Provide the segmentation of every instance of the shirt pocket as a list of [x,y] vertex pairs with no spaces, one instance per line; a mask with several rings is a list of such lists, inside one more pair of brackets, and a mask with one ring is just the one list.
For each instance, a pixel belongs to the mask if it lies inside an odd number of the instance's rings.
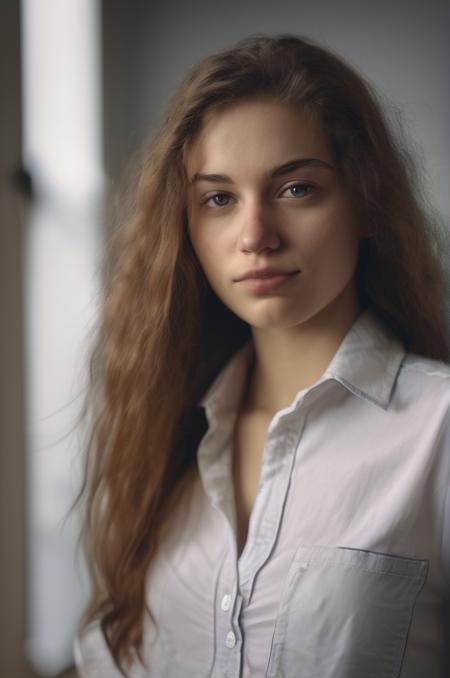
[[415,602],[427,576],[428,561],[421,560],[344,547],[302,546],[297,550],[289,571],[276,622],[266,678],[310,678],[315,675],[324,678],[395,678],[399,676]]

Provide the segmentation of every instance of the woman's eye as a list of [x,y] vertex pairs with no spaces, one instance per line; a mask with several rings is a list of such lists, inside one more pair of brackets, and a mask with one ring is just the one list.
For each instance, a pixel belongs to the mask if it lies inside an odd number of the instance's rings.
[[217,193],[208,197],[205,202],[206,204],[211,205],[211,204],[218,207],[224,207],[228,205],[230,200],[230,196],[225,193]]
[[285,195],[286,193],[290,193],[290,197],[288,194],[288,197],[302,198],[314,191],[315,187],[312,185],[304,183],[297,183],[291,185],[282,191],[281,195]]

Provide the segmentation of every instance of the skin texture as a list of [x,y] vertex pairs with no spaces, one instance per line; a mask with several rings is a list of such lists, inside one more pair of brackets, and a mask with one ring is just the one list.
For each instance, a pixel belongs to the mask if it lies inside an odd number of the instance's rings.
[[[249,518],[259,483],[262,455],[267,428],[274,413],[291,402],[299,390],[313,384],[327,367],[344,336],[360,311],[355,280],[355,272],[362,229],[345,188],[334,166],[334,160],[318,123],[296,109],[266,100],[251,100],[239,103],[209,117],[187,153],[186,170],[190,183],[188,194],[188,218],[191,241],[202,268],[214,291],[230,309],[250,325],[255,349],[255,364],[235,422],[233,454],[233,476],[236,506],[238,554],[242,551],[246,540]],[[242,282],[241,277],[250,271],[270,269],[292,276]],[[299,159],[315,159],[314,163],[280,171],[286,164]]]
[[[189,180],[199,174],[227,175],[228,179],[217,180],[198,178],[190,184],[188,194],[188,216],[190,236],[195,252],[212,287],[225,304],[251,326],[261,374],[279,366],[281,375],[288,371],[286,384],[293,383],[284,400],[298,391],[298,385],[319,377],[331,359],[340,342],[359,311],[354,277],[361,229],[347,192],[334,166],[334,160],[319,125],[313,119],[291,107],[266,100],[252,100],[239,103],[209,117],[188,151],[186,169]],[[239,280],[248,271],[270,268],[293,274],[279,285],[265,290],[259,289],[266,283]],[[323,162],[297,168],[271,178],[273,170],[295,159],[314,159]]]

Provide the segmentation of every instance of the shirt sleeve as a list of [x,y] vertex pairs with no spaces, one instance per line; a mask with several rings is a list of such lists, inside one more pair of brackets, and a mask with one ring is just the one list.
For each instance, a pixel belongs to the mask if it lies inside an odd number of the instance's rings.
[[444,566],[446,572],[449,585],[449,600],[450,598],[450,412],[448,412],[445,424],[444,431],[443,448],[446,476],[446,485],[444,505],[443,522],[442,547]]

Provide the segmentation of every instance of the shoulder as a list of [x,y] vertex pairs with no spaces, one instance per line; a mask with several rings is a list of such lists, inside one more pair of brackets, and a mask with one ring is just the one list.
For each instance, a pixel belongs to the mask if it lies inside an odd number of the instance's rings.
[[424,378],[446,383],[448,387],[450,384],[450,364],[435,360],[412,353],[407,353],[403,363],[403,369],[408,371],[420,378]]
[[406,354],[398,378],[400,397],[404,402],[408,401],[410,408],[410,415],[404,423],[404,428],[408,435],[412,436],[419,448],[422,442],[424,449],[429,449],[429,468],[434,467],[436,480],[434,494],[436,505],[441,507],[441,547],[444,567],[448,577],[450,578],[450,365],[414,354]]
[[401,367],[398,378],[400,387],[408,389],[411,394],[414,394],[422,400],[433,399],[438,399],[442,406],[446,405],[450,411],[450,365],[446,363],[428,358],[412,353],[407,353]]
[[394,423],[399,429],[402,435],[418,448],[431,449],[435,458],[447,459],[447,465],[450,459],[450,444],[449,440],[450,424],[450,366],[445,363],[414,354],[407,353],[402,361],[393,390],[389,410],[393,416]]

